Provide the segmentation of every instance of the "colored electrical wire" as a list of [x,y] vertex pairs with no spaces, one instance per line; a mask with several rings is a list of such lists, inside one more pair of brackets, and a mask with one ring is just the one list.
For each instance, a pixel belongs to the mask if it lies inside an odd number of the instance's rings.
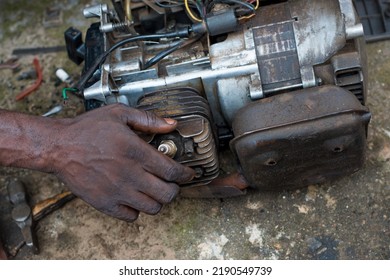
[[[255,0],[256,4],[254,8],[256,11],[258,9],[260,4],[260,0],[256,0],[256,2]],[[253,2],[252,0],[251,5]]]
[[[178,7],[184,5],[184,3],[176,3],[172,1],[162,1],[160,2],[159,0],[155,0],[156,5],[163,8],[173,8]],[[161,2],[167,2],[171,4],[165,4]]]
[[180,48],[183,43],[183,41],[179,41],[173,46],[172,47],[162,51],[146,62],[143,69],[144,70],[152,66],[160,61],[165,57]]
[[201,16],[202,20],[205,18],[203,3],[202,4],[201,0],[196,0],[195,3],[195,5],[198,11],[200,16]]
[[[252,14],[247,16],[243,16],[238,19],[240,20],[249,19],[255,16],[255,12]],[[254,7],[255,11],[256,10],[258,9],[260,4],[260,0],[256,0],[255,3],[256,1],[256,5]],[[252,3],[255,1],[250,2]]]
[[78,93],[78,89],[74,88],[64,88],[62,91],[62,96],[64,100],[67,100],[68,98],[67,93],[68,91],[76,93],[77,91]]
[[207,11],[210,12],[213,6],[218,3],[222,3],[227,4],[231,3],[239,5],[244,7],[255,13],[255,7],[249,2],[247,2],[239,0],[213,0],[209,2],[208,1],[204,2],[207,4]]
[[243,6],[247,8],[253,12],[255,12],[255,8],[252,4],[248,2],[244,2],[239,0],[228,0],[226,1],[222,1],[225,2],[229,2]]
[[34,68],[35,66],[35,71],[37,75],[37,78],[33,85],[25,89],[20,93],[16,96],[16,101],[22,100],[24,98],[33,92],[38,89],[43,81],[43,72],[38,59],[36,56],[33,60]]
[[172,47],[162,51],[152,58],[147,62],[145,64],[143,68],[143,70],[144,70],[152,66],[160,61],[166,56],[172,53],[177,50],[177,49],[182,48],[194,43],[202,38],[203,34],[196,36],[187,40],[183,40],[179,41],[174,45]]
[[193,14],[189,6],[188,1],[189,0],[184,0],[185,7],[188,14],[194,21],[198,22],[202,22],[203,20],[198,18],[198,17]]
[[188,37],[189,30],[187,28],[173,32],[157,34],[143,35],[137,35],[123,40],[115,44],[109,49],[103,53],[98,56],[95,60],[94,64],[88,69],[80,79],[76,85],[76,88],[81,92],[84,88],[86,84],[93,75],[98,68],[103,64],[105,60],[113,51],[122,46],[129,43],[142,40],[160,39],[165,38],[177,38],[175,37],[183,38]]

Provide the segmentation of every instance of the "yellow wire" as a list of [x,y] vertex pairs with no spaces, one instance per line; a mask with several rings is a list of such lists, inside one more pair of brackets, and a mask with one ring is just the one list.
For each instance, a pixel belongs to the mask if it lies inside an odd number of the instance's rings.
[[[202,22],[202,20],[195,16],[190,9],[188,2],[188,0],[184,0],[185,7],[189,15],[193,20],[198,22]],[[257,1],[259,0],[255,0]]]
[[[239,20],[248,19],[249,19],[255,16],[255,13],[252,14],[248,16],[243,16],[239,18]],[[260,0],[256,0],[256,4],[254,8],[256,10],[259,8]]]

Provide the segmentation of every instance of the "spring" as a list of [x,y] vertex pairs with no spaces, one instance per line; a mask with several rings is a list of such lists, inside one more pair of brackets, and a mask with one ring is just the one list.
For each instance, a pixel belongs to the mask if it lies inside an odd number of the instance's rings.
[[108,23],[101,26],[100,29],[103,32],[108,33],[106,32],[119,31],[117,32],[124,31],[124,32],[131,26],[131,22],[127,21],[123,22],[115,23]]

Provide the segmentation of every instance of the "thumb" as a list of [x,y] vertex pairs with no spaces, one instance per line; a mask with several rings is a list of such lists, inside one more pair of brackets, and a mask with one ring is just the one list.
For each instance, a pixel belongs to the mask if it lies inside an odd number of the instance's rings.
[[152,112],[140,110],[132,108],[129,108],[125,114],[124,118],[128,126],[135,130],[142,132],[149,133],[167,133],[173,131],[176,127],[177,123],[176,120],[168,118],[163,118],[159,117]]

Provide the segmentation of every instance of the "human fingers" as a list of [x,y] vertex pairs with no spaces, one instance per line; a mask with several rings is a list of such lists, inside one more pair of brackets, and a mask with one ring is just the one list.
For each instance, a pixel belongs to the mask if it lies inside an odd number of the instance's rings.
[[176,120],[168,118],[163,118],[159,117],[152,112],[140,110],[129,107],[122,106],[121,111],[121,117],[126,123],[130,127],[135,130],[147,133],[167,133],[173,131],[176,127],[177,123]]
[[[161,204],[152,198],[145,194],[139,191],[135,191],[137,192],[132,192],[127,195],[125,194],[127,193],[122,193],[121,197],[119,198],[118,199],[118,203],[122,205],[126,205],[140,212],[143,212],[150,215],[154,215],[158,213],[161,209],[162,208],[162,204]],[[141,188],[142,190],[142,187],[138,187]]]
[[145,194],[162,204],[166,204],[171,202],[178,194],[180,189],[178,185],[174,183],[170,183],[163,180],[157,177],[152,174],[146,172],[143,177],[143,182],[138,187],[139,191]]
[[139,211],[136,210],[126,205],[120,204],[116,204],[110,208],[98,209],[102,212],[108,215],[127,222],[133,222],[137,219],[139,215]]
[[172,159],[163,154],[159,152],[149,144],[140,141],[139,146],[137,153],[138,153],[140,157],[140,161],[144,169],[149,172],[166,181],[180,183],[189,182],[195,175],[195,171],[190,168],[178,163]]

